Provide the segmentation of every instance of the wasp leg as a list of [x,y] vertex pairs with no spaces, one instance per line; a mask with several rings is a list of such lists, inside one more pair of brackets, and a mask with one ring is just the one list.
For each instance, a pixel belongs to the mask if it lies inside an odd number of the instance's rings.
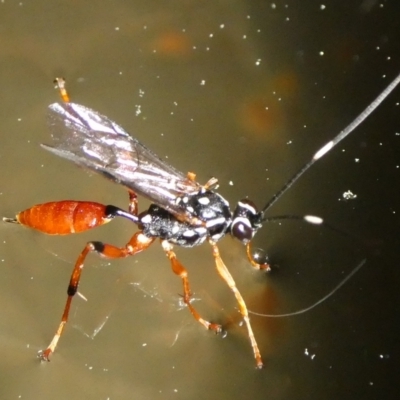
[[69,103],[70,101],[70,99],[67,91],[65,87],[65,83],[66,83],[64,78],[55,78],[54,82],[56,85],[56,87],[59,91],[62,99],[65,103]]
[[227,284],[234,294],[237,300],[239,306],[240,312],[244,320],[248,331],[248,335],[250,340],[256,362],[256,367],[259,369],[263,367],[263,363],[259,349],[251,326],[249,317],[247,307],[243,298],[239,291],[233,278],[229,271],[222,260],[220,256],[218,248],[215,243],[210,240],[209,241],[212,247],[214,257],[218,273]]
[[194,172],[190,172],[190,170],[187,174],[187,178],[192,181],[195,182],[196,180],[196,174]]
[[251,265],[255,268],[259,270],[263,270],[270,271],[271,269],[270,265],[267,263],[257,263],[254,258],[252,254],[251,253],[251,249],[250,244],[249,242],[246,246],[246,251],[247,257]]
[[129,195],[129,213],[135,216],[139,215],[138,214],[138,202],[136,193],[131,190],[128,191]]
[[121,258],[134,255],[144,250],[150,246],[155,239],[145,236],[142,232],[137,232],[126,245],[122,248],[100,242],[88,242],[76,261],[70,280],[67,292],[68,295],[66,303],[59,326],[52,340],[47,348],[39,352],[38,357],[43,360],[48,361],[51,354],[53,353],[62,334],[68,319],[70,308],[73,296],[76,294],[80,280],[82,271],[84,266],[84,262],[87,256],[90,252],[94,251],[104,257],[111,258]]
[[195,309],[190,302],[191,294],[187,271],[184,267],[179,261],[176,257],[176,254],[172,250],[173,246],[165,240],[162,243],[163,250],[164,250],[171,263],[172,269],[175,274],[179,276],[182,280],[184,292],[183,297],[184,302],[188,307],[191,313],[197,321],[201,323],[205,328],[209,330],[213,330],[217,333],[221,333],[222,329],[221,325],[213,323],[203,319]]
[[[218,179],[214,177],[213,177],[209,179],[203,186],[206,190],[215,189],[218,187]],[[192,172],[188,172],[187,174],[187,178],[192,181],[195,182],[196,180],[196,174]]]
[[204,185],[204,187],[206,190],[217,189],[219,185],[218,184],[218,179],[214,177],[211,177]]

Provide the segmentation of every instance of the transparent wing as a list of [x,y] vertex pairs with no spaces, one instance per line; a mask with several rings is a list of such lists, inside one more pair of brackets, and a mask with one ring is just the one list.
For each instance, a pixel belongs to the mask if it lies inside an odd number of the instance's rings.
[[147,198],[180,218],[190,219],[192,215],[181,205],[177,204],[176,198],[197,193],[202,188],[198,183],[189,179],[182,173],[163,161],[154,153],[126,132],[118,125],[105,116],[100,114],[93,110],[81,105],[73,103],[54,103],[49,106],[48,121],[53,142],[52,146],[42,145],[45,149],[59,156],[68,159],[81,166],[91,169]]

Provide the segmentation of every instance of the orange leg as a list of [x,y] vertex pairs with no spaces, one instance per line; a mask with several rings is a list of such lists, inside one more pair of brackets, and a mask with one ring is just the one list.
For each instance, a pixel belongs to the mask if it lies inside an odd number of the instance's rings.
[[154,238],[149,238],[140,232],[137,232],[126,245],[125,247],[121,248],[111,245],[98,242],[89,242],[85,247],[79,256],[74,267],[70,280],[67,292],[68,295],[61,321],[53,338],[48,347],[44,350],[39,352],[38,356],[43,360],[49,361],[49,357],[53,353],[62,334],[68,319],[71,304],[73,296],[76,294],[80,280],[82,271],[84,266],[84,262],[88,254],[93,251],[98,252],[101,256],[109,258],[120,258],[134,255],[144,250],[150,246],[154,240]]
[[[203,186],[206,190],[216,189],[218,186],[218,179],[214,177],[213,177],[209,179]],[[187,174],[187,178],[190,180],[195,182],[196,180],[196,174],[192,172],[188,172]]]
[[208,321],[203,319],[192,305],[190,301],[191,294],[187,271],[184,267],[178,260],[175,253],[172,250],[173,246],[166,241],[162,241],[162,246],[165,252],[171,263],[172,269],[175,274],[179,276],[182,280],[184,292],[183,297],[184,302],[188,307],[190,311],[196,320],[202,324],[205,328],[209,330],[213,330],[217,333],[219,333],[223,330],[219,324],[212,323]]
[[128,190],[129,198],[129,213],[135,216],[139,215],[138,214],[138,202],[136,192],[135,194],[132,190]]
[[196,174],[194,172],[190,172],[190,170],[187,174],[187,178],[192,181],[195,182],[196,180]]
[[240,312],[244,320],[248,331],[248,335],[253,349],[254,355],[256,362],[256,367],[260,369],[263,367],[263,363],[259,349],[251,326],[249,317],[247,307],[243,298],[239,291],[233,278],[229,271],[222,260],[220,256],[218,248],[215,243],[210,240],[210,244],[211,244],[216,265],[218,273],[221,277],[227,284],[234,294],[237,300],[239,306]]
[[69,103],[70,101],[70,99],[67,91],[65,87],[65,82],[64,78],[55,78],[54,83],[56,84],[56,88],[60,91],[60,94],[62,99],[65,103]]
[[218,179],[214,177],[212,177],[205,183],[204,187],[206,190],[217,189],[219,185],[218,184]]
[[247,257],[249,261],[253,267],[259,270],[263,270],[270,271],[271,269],[269,264],[267,263],[260,264],[255,261],[251,253],[251,249],[250,244],[249,242],[246,246],[246,251]]

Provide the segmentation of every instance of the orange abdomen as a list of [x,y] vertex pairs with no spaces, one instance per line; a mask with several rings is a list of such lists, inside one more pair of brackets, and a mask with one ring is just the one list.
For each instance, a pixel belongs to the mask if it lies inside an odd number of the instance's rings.
[[111,220],[105,216],[105,206],[101,204],[93,202],[75,201],[64,201],[52,202],[36,205],[17,214],[16,219],[20,224],[40,231],[48,234],[61,235],[81,232],[105,224]]

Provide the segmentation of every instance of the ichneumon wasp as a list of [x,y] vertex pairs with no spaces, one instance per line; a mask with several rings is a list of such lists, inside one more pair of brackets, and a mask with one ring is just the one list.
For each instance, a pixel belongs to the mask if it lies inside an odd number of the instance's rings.
[[[86,257],[92,251],[109,258],[120,258],[134,255],[146,249],[158,238],[175,274],[182,279],[184,293],[183,300],[196,320],[206,328],[219,333],[222,329],[220,325],[203,319],[191,303],[191,294],[187,271],[177,258],[172,246],[193,247],[206,242],[210,244],[218,273],[234,293],[247,329],[257,368],[263,368],[263,361],[252,329],[246,304],[219,253],[217,242],[228,233],[245,244],[248,261],[256,269],[269,270],[268,262],[260,262],[252,255],[250,244],[253,237],[265,222],[287,217],[266,217],[265,213],[315,162],[325,155],[369,116],[400,82],[400,73],[375,100],[349,125],[334,138],[318,150],[314,155],[260,210],[248,199],[240,200],[233,211],[226,200],[215,191],[218,181],[213,177],[204,185],[197,183],[193,173],[184,174],[165,162],[107,117],[87,107],[70,102],[63,78],[57,78],[56,83],[64,102],[49,105],[48,121],[53,142],[52,146],[42,145],[45,149],[78,165],[95,171],[127,188],[129,195],[128,212],[112,205],[105,205],[93,202],[68,200],[39,204],[17,214],[15,218],[2,218],[7,222],[17,223],[44,233],[58,235],[82,232],[107,223],[116,217],[123,217],[133,222],[139,229],[123,248],[96,241],[88,242],[76,260],[67,291],[68,296],[61,321],[53,338],[48,347],[39,353],[41,360],[47,360],[54,351],[66,325],[73,296],[77,293],[79,282]],[[153,202],[147,210],[139,213],[137,195],[142,195]],[[322,225],[323,219],[313,216],[303,216],[305,222]]]

